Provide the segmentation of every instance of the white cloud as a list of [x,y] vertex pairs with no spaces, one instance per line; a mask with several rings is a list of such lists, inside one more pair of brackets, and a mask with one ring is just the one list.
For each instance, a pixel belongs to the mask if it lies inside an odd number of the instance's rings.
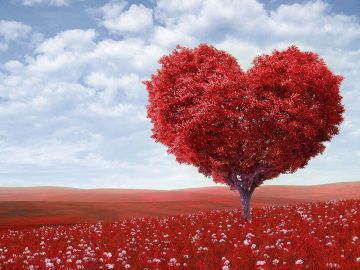
[[22,4],[26,6],[43,5],[60,6],[66,6],[70,5],[70,2],[74,0],[22,0]]
[[[282,5],[275,11],[271,12],[270,16],[271,20],[268,24],[271,28],[275,37],[284,39],[286,38],[290,41],[300,41],[305,42],[311,45],[325,48],[331,44],[331,47],[341,47],[345,48],[354,42],[360,42],[360,32],[359,25],[355,17],[332,13],[327,3],[320,1],[316,1],[314,2],[308,2],[302,5],[298,4],[288,5]],[[341,39],[337,38],[341,35]]]
[[91,50],[95,46],[94,40],[96,36],[96,32],[92,29],[87,30],[74,29],[68,30],[57,34],[54,38],[50,38],[46,40],[40,44],[36,51],[41,54],[45,54],[48,56],[57,56],[60,54],[67,52],[76,53],[76,52],[81,53]]
[[31,31],[31,27],[20,22],[15,21],[11,21],[1,20],[0,23],[0,36],[4,39],[8,41],[13,40],[17,40],[17,39],[26,37],[29,33]]
[[205,0],[190,1],[180,5],[178,1],[158,1],[155,14],[158,19],[164,22],[165,26],[156,26],[154,42],[164,44],[167,36],[171,40],[175,40],[171,44],[196,37],[198,41],[217,43],[227,41],[229,38],[260,45],[264,47],[273,45],[280,42],[293,43],[303,43],[314,47],[319,46],[326,48],[329,43],[333,47],[347,48],[349,44],[360,41],[360,31],[358,22],[355,17],[338,14],[334,14],[325,2],[319,1],[288,5],[280,5],[278,9],[269,12],[265,10],[262,4],[253,0],[245,0],[241,1],[227,0],[221,2],[213,0],[203,1]]
[[22,23],[17,21],[0,20],[0,51],[4,51],[8,49],[9,44],[11,41],[15,41],[26,38],[29,34],[31,31],[31,26]]
[[263,51],[258,45],[251,43],[244,42],[240,39],[232,38],[234,37],[230,37],[216,44],[216,47],[220,49],[224,50],[230,53],[235,57],[242,60],[239,64],[240,64],[242,69],[245,70],[249,68],[254,57],[254,55],[259,55],[264,52]]
[[[155,14],[157,18],[165,23],[166,28],[172,31],[181,39],[182,35],[194,37],[201,41],[212,42],[226,39],[227,36],[241,33],[245,35],[241,38],[246,38],[246,35],[258,33],[259,29],[261,31],[266,24],[268,19],[266,12],[260,3],[250,0],[237,1],[233,0],[226,0],[221,2],[214,0],[189,2],[184,5],[178,4],[178,1],[165,1],[159,1]],[[254,28],[258,28],[255,33]]]
[[149,30],[153,25],[153,13],[151,9],[147,8],[143,5],[138,5],[132,4],[126,11],[127,2],[123,1],[118,1],[116,2],[111,2],[105,5],[98,9],[98,11],[102,17],[101,23],[100,24],[113,34],[117,34],[121,35],[128,34],[136,34],[143,33]]
[[67,143],[56,141],[44,141],[31,146],[10,146],[1,148],[0,152],[1,164],[9,166],[14,165],[28,165],[40,167],[59,166],[79,166],[96,168],[101,169],[109,169],[113,168],[122,169],[131,167],[126,162],[117,160],[106,160],[104,157],[97,153],[88,153],[89,146],[89,142],[83,141]]
[[[132,169],[121,149],[118,156],[114,155],[115,139],[121,136],[128,137],[135,129],[148,124],[145,120],[145,106],[138,103],[138,99],[145,96],[141,75],[147,69],[148,74],[157,64],[158,58],[162,52],[155,46],[145,45],[143,41],[135,39],[117,41],[113,40],[104,40],[96,41],[96,33],[93,29],[87,30],[74,29],[62,32],[40,43],[32,55],[28,55],[23,61],[13,60],[6,62],[2,67],[4,72],[0,81],[0,92],[3,99],[0,108],[1,129],[8,131],[1,154],[3,158],[0,163],[4,166],[11,168],[15,166],[33,166],[33,168],[70,168],[69,171],[86,170],[90,167],[94,170]],[[90,138],[92,143],[88,143],[86,138]]]
[[86,84],[89,86],[99,90],[103,90],[101,97],[107,105],[116,102],[119,98],[120,92],[125,94],[123,98],[135,99],[142,96],[143,88],[141,81],[138,74],[134,73],[126,74],[119,78],[111,76],[109,78],[105,73],[99,72],[101,73],[92,73],[88,75],[85,79]]

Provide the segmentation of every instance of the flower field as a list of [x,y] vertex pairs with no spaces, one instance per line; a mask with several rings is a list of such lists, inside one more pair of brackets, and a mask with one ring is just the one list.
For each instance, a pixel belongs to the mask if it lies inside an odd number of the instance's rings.
[[75,269],[134,269],[145,270],[160,269],[217,269],[221,270],[254,269],[360,269],[360,200],[321,202],[263,208],[253,210],[253,219],[251,223],[244,222],[240,217],[240,210],[213,211],[157,218],[141,218],[127,219],[112,223],[81,224],[70,226],[46,226],[30,229],[8,230],[0,231],[0,269]]

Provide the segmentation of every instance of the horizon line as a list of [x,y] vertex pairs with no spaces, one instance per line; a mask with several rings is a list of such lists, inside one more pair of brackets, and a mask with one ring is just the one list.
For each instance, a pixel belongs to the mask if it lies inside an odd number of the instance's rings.
[[[192,187],[176,188],[170,189],[148,188],[134,188],[128,187],[130,188],[124,187],[92,187],[88,188],[84,187],[64,186],[56,186],[51,185],[47,186],[42,185],[36,186],[38,185],[30,186],[0,186],[0,189],[5,189],[16,188],[23,189],[21,188],[28,189],[32,188],[63,189],[68,189],[91,190],[99,190],[106,189],[111,190],[109,189],[117,190],[121,189],[122,190],[138,190],[161,191],[168,191],[185,190],[190,189],[213,188],[217,188],[221,187],[230,189],[230,187],[225,184],[217,184],[219,185],[207,186]],[[298,184],[265,184],[258,186],[261,187],[266,186],[289,187],[304,187],[321,186],[328,185],[349,184],[360,183],[360,180],[356,180],[352,181],[332,182],[327,183],[315,184],[302,184],[304,185]]]

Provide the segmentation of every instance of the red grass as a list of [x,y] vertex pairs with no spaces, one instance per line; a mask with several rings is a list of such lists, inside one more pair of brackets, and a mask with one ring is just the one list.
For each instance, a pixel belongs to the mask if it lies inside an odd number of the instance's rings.
[[158,218],[134,218],[111,223],[81,224],[70,226],[45,226],[40,228],[0,231],[0,269],[87,269],[140,269],[211,269],[317,269],[360,269],[360,200],[349,200],[324,203],[312,203],[283,206],[276,206],[253,210],[254,219],[250,224],[239,218],[239,209],[211,211]]
[[[230,190],[226,187],[213,187],[163,191],[159,190],[115,189],[97,189],[89,190],[69,188],[37,188],[0,188],[0,229],[7,228],[17,228],[37,225],[56,224],[74,224],[86,222],[109,221],[114,221],[124,218],[151,216],[164,216],[189,213],[206,210],[238,208],[240,204],[239,194]],[[354,199],[359,198],[360,190],[360,182],[350,182],[313,186],[262,186],[256,189],[253,197],[252,206],[256,208],[264,206],[291,204],[302,202],[323,201],[338,199]]]

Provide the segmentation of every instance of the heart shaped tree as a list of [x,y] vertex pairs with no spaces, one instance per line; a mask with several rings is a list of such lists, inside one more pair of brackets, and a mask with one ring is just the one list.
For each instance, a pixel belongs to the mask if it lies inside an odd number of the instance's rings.
[[251,69],[245,73],[239,66],[235,58],[225,52],[205,44],[201,44],[197,48],[191,49],[178,46],[170,55],[164,56],[160,59],[161,68],[145,82],[149,95],[147,114],[153,124],[151,137],[168,147],[167,152],[175,155],[177,162],[195,165],[201,173],[217,182],[229,185],[231,189],[239,192],[242,204],[242,215],[245,219],[250,220],[250,202],[254,189],[266,180],[274,178],[283,173],[292,173],[306,165],[311,158],[324,151],[325,147],[324,142],[328,141],[339,132],[339,125],[342,121],[344,109],[341,103],[339,88],[343,78],[332,73],[316,53],[304,52],[293,46],[283,51],[274,50],[271,55],[263,55],[256,58]]

